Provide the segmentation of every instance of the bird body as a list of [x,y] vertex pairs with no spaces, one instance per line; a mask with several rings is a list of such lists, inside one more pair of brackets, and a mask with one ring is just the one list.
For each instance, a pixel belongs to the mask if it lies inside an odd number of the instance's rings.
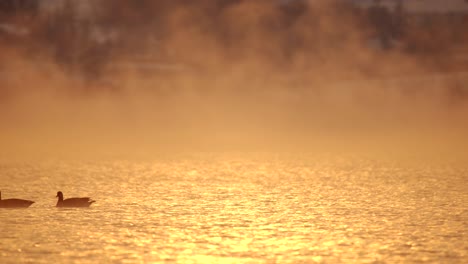
[[13,198],[11,199],[6,199],[2,200],[1,195],[1,191],[0,194],[0,208],[26,208],[33,204],[35,202],[30,200],[18,199]]
[[95,201],[88,197],[72,198],[65,199],[63,198],[63,194],[60,190],[59,192],[57,192],[58,201],[57,202],[56,207],[89,207],[92,203],[96,202]]

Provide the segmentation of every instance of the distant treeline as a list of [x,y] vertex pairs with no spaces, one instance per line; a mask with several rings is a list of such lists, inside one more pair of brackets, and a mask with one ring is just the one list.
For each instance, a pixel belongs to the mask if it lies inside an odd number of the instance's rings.
[[39,0],[1,0],[0,3],[0,11],[4,13],[9,13],[26,12],[30,12],[34,13],[38,11],[39,3],[40,5]]
[[[347,1],[285,1],[281,2],[258,0],[200,0],[196,1],[180,0],[163,1],[145,0],[132,1],[124,0],[101,0],[89,1],[94,8],[92,13],[85,16],[78,14],[73,1],[68,1],[58,13],[42,15],[38,0],[0,0],[0,23],[4,25],[10,23],[19,24],[28,29],[27,41],[9,36],[15,30],[0,30],[0,45],[21,45],[34,50],[39,54],[47,53],[71,70],[82,69],[89,74],[99,74],[99,69],[113,58],[129,57],[149,51],[159,54],[159,59],[185,61],[202,63],[195,55],[208,47],[203,42],[218,46],[226,56],[235,59],[240,53],[249,55],[249,50],[254,50],[261,56],[282,63],[305,53],[314,54],[320,59],[333,53],[337,56],[344,56],[344,51],[353,52],[347,46],[358,45],[381,52],[401,51],[410,55],[439,59],[454,50],[467,53],[468,35],[468,14],[413,14],[405,12],[403,5],[391,10],[381,6],[374,6],[367,9],[360,8]],[[178,43],[183,39],[189,42],[193,36],[202,36],[203,40],[194,41],[192,48]]]

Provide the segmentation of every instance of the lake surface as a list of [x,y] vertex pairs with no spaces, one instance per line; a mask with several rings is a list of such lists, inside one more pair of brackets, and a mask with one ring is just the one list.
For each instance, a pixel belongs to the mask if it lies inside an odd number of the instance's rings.
[[[246,157],[225,157],[220,154],[159,159],[153,161],[39,162],[0,162],[0,186],[3,198],[21,198],[37,201],[29,209],[0,209],[0,263],[156,263],[341,263],[468,263],[468,167],[460,164],[436,165],[429,163],[410,164],[354,158],[319,159],[312,157],[254,156]],[[97,201],[90,209],[57,209],[55,195],[60,189],[66,197],[90,196]]]

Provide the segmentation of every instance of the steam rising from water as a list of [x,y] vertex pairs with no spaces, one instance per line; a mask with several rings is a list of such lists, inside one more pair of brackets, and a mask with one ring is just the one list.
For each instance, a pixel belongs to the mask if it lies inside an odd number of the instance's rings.
[[[378,149],[383,150],[453,152],[468,145],[466,120],[468,113],[465,82],[468,74],[436,74],[415,58],[397,50],[381,52],[370,49],[365,40],[369,28],[362,20],[330,2],[313,1],[297,9],[284,10],[266,1],[238,1],[216,9],[210,0],[196,3],[167,6],[155,25],[134,27],[125,34],[126,49],[113,50],[100,75],[86,78],[58,64],[44,52],[32,53],[14,48],[1,54],[3,72],[0,93],[0,139],[3,154],[30,155],[147,155],[168,151],[333,151]],[[157,54],[158,58],[150,63],[135,60],[131,55],[144,48],[144,54]],[[157,41],[144,41],[156,26],[158,30]],[[287,12],[300,12],[290,17]],[[162,8],[155,3],[154,10]]]

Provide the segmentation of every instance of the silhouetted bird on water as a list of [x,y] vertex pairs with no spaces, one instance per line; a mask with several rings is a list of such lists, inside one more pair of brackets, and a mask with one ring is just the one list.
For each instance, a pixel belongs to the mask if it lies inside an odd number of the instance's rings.
[[8,199],[2,200],[1,195],[1,190],[0,193],[0,208],[26,208],[33,204],[34,202],[34,201],[19,199]]
[[90,199],[89,197],[77,198],[73,198],[63,199],[63,194],[60,190],[59,192],[57,192],[58,201],[56,205],[56,207],[88,207],[93,203],[96,201]]

